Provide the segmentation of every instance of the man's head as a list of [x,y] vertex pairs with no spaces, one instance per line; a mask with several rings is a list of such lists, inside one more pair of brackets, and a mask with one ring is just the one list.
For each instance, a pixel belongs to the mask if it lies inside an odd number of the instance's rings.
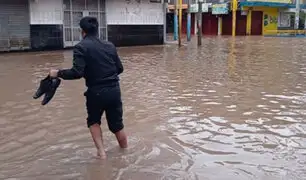
[[80,26],[82,30],[82,35],[83,37],[87,35],[92,35],[96,36],[98,34],[99,26],[97,19],[94,17],[87,17],[89,16],[82,18],[80,22]]

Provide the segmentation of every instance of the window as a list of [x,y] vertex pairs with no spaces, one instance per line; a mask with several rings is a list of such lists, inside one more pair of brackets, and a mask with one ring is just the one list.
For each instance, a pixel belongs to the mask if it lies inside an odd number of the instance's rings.
[[278,23],[278,27],[291,27],[291,13],[285,12],[280,12],[279,15]]

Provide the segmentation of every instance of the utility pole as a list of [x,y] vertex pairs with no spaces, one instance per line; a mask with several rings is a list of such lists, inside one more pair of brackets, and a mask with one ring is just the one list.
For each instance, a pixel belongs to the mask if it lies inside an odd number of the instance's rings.
[[188,7],[187,22],[187,41],[190,41],[191,39],[191,0],[188,0]]
[[[218,34],[219,36],[222,35],[222,16],[220,15],[218,15]],[[224,0],[219,0],[220,3],[224,3]]]
[[[305,17],[304,26],[304,30],[306,30],[306,12],[304,10],[304,19]],[[304,33],[305,33],[305,32],[304,31]]]
[[175,4],[174,15],[174,40],[176,41],[178,38],[178,13],[177,15],[178,11],[178,0],[175,0]]
[[300,13],[300,0],[295,0],[296,4],[295,15],[295,23],[294,27],[297,31],[299,28],[299,21],[300,17],[299,19]]
[[164,0],[163,7],[164,5],[164,18],[163,19],[164,23],[163,21],[164,25],[163,33],[164,39],[163,37],[164,41],[164,45],[167,41],[167,14],[168,4],[168,0]]
[[179,0],[179,46],[183,45],[182,44],[181,40],[182,36],[182,0]]
[[198,29],[197,27],[198,31],[198,46],[201,46],[202,44],[202,6],[203,0],[198,0],[198,16],[197,20],[199,21],[197,21]]
[[238,6],[238,0],[232,0],[232,35],[233,37],[236,36],[236,14]]
[[222,35],[222,17],[220,16],[218,16],[218,35]]

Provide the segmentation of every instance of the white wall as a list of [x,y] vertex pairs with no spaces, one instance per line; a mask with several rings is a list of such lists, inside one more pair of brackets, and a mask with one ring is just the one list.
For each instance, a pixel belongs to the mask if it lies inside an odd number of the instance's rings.
[[30,10],[30,24],[63,24],[63,5],[62,0],[29,0]]
[[[107,24],[110,25],[114,25],[118,24],[122,25],[131,24],[129,25],[144,24],[151,24],[149,25],[163,24],[163,5],[160,3],[150,3],[149,0],[106,0],[106,8]],[[140,3],[137,2],[140,1]]]

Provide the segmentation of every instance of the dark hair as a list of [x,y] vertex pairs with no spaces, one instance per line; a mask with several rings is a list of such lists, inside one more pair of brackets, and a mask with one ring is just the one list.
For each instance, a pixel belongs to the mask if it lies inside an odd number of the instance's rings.
[[80,21],[80,26],[83,31],[87,34],[92,35],[97,35],[98,33],[99,25],[97,19],[98,18],[92,17],[87,16],[87,17],[82,18]]

